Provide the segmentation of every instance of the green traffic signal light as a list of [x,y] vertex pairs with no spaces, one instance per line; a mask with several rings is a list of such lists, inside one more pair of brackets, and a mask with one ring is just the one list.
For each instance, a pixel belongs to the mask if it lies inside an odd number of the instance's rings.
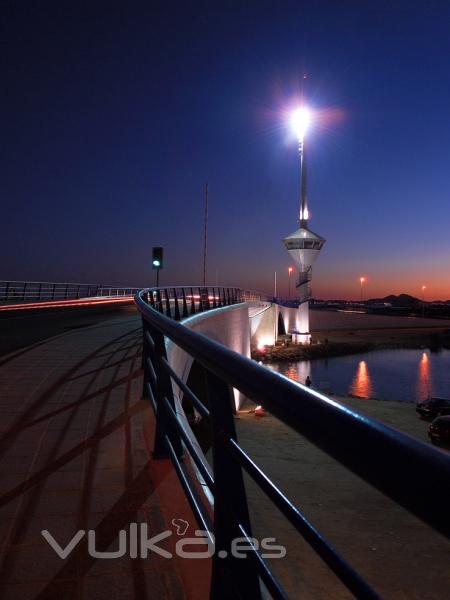
[[163,268],[163,247],[153,247],[152,250],[152,268],[156,270],[159,270]]

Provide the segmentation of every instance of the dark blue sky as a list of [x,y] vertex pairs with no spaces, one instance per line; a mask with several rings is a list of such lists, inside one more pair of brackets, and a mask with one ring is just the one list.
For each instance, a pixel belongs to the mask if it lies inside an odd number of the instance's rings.
[[150,263],[151,246],[163,245],[167,252],[161,282],[175,284],[200,282],[202,269],[203,185],[210,182],[209,281],[215,283],[217,268],[219,283],[270,290],[275,269],[281,286],[287,286],[288,255],[280,240],[295,229],[298,206],[297,152],[282,117],[297,95],[304,70],[310,74],[306,87],[311,107],[339,117],[312,128],[309,138],[311,228],[328,240],[315,266],[313,292],[318,297],[358,297],[360,275],[368,277],[367,295],[406,291],[418,295],[424,283],[430,298],[450,297],[450,4],[446,1],[351,1],[183,3],[77,1],[41,2],[4,0],[0,4],[1,125],[2,279],[69,280],[132,285],[154,284]]

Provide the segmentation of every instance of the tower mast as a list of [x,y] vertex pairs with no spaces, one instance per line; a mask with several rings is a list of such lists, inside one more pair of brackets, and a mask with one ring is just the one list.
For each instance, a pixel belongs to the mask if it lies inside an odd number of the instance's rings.
[[311,337],[309,329],[309,300],[311,296],[310,283],[312,276],[312,266],[326,240],[310,230],[308,226],[309,216],[307,193],[307,176],[305,146],[305,134],[309,125],[310,117],[308,109],[303,105],[292,114],[292,125],[297,137],[299,145],[300,171],[300,208],[299,219],[300,225],[299,229],[286,237],[283,242],[298,270],[298,280],[296,284],[299,305],[296,317],[295,328],[291,330],[293,341],[304,343],[309,343]]
[[206,287],[206,272],[207,250],[207,242],[208,220],[208,182],[205,185],[205,193],[204,216],[204,241],[203,264],[203,286]]
[[305,146],[305,142],[304,138],[299,140],[300,168],[300,176],[301,180],[300,185],[300,227],[307,228],[309,216],[308,206],[307,199],[307,170],[306,165]]

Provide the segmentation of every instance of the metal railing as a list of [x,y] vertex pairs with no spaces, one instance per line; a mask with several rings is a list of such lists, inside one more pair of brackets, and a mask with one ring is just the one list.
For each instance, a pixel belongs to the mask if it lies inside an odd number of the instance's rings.
[[277,297],[273,299],[274,303],[281,306],[291,308],[298,308],[302,301],[298,298],[290,297],[278,297],[277,295]]
[[242,300],[247,302],[254,301],[258,301],[271,302],[273,301],[273,297],[258,291],[250,290],[242,290],[241,293]]
[[[106,286],[98,284],[64,283],[23,281],[0,281],[0,302],[9,302],[44,301],[74,299],[93,297],[117,297],[134,295],[142,288],[128,287]],[[213,294],[217,302],[224,302],[223,298],[218,299],[219,290],[237,289],[235,288],[213,287],[205,288],[201,286],[177,287],[160,288],[162,297],[168,293],[172,301],[176,297],[181,300],[182,290],[186,290],[187,297],[194,296],[196,302],[204,289],[209,289],[211,305],[215,304]],[[271,301],[269,297],[259,292],[248,290],[239,290],[242,299],[246,301]],[[201,306],[206,306],[205,301]]]
[[128,296],[132,296],[136,294],[139,288],[125,287],[114,287],[100,286],[97,291],[97,297],[115,297]]
[[122,296],[133,295],[139,291],[139,288],[131,288],[104,286],[96,284],[66,283],[21,281],[0,281],[0,302],[11,302],[16,303],[32,301],[33,302],[75,299],[103,296]]
[[311,291],[310,282],[312,278],[312,269],[310,266],[306,271],[302,271],[298,273],[298,277],[296,283],[296,287],[300,295],[298,299],[300,305],[305,302],[308,302],[311,297]]
[[[358,598],[379,598],[377,594],[263,472],[239,445],[233,419],[233,408],[229,392],[231,386],[241,391],[246,397],[268,409],[271,413],[356,474],[443,534],[450,536],[448,509],[450,502],[450,460],[443,452],[353,410],[271,371],[169,318],[183,313],[189,289],[177,294],[183,305],[175,308],[179,301],[169,295],[163,299],[159,290],[143,290],[134,298],[143,320],[144,396],[150,400],[156,415],[155,457],[170,457],[200,528],[206,531],[215,544],[210,597],[219,600],[234,598],[260,599],[261,579],[274,598],[285,599],[287,595],[259,553],[252,540],[250,520],[243,479],[243,470],[251,477],[349,590]],[[172,383],[178,387],[195,408],[211,425],[213,453],[213,477],[176,415],[177,408]],[[165,341],[166,337],[191,356],[204,368],[208,407],[180,378],[168,363]],[[187,453],[195,464],[214,497],[214,516],[212,520],[184,459],[182,453]],[[250,561],[234,557],[230,551],[234,538],[245,538],[248,543]],[[242,292],[233,288],[219,293],[232,304],[242,298]],[[209,288],[208,295],[216,293]]]
[[162,287],[149,289],[144,291],[142,296],[150,307],[178,321],[182,319],[200,312],[237,303],[242,301],[242,290],[239,288],[213,287],[191,286],[193,287]]
[[306,271],[302,271],[298,273],[298,277],[296,282],[296,286],[297,288],[305,284],[309,283],[312,279],[312,269],[310,266]]

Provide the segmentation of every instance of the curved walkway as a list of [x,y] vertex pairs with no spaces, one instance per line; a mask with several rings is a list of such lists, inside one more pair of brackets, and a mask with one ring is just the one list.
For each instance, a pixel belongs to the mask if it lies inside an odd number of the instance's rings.
[[[112,559],[95,558],[88,550],[88,534],[84,535],[66,559],[61,559],[40,532],[46,529],[63,549],[79,530],[95,530],[95,547],[98,552],[118,550],[119,530],[129,531],[129,523],[148,524],[149,537],[167,529],[167,521],[161,509],[161,489],[170,484],[172,473],[167,461],[152,462],[147,443],[151,449],[151,412],[148,404],[141,399],[141,340],[140,319],[134,315],[107,320],[94,326],[72,331],[0,360],[0,599],[82,599],[185,598],[184,584],[176,563],[151,552],[147,558],[129,558],[128,548],[125,556]],[[172,540],[163,540],[157,546],[170,549]]]

